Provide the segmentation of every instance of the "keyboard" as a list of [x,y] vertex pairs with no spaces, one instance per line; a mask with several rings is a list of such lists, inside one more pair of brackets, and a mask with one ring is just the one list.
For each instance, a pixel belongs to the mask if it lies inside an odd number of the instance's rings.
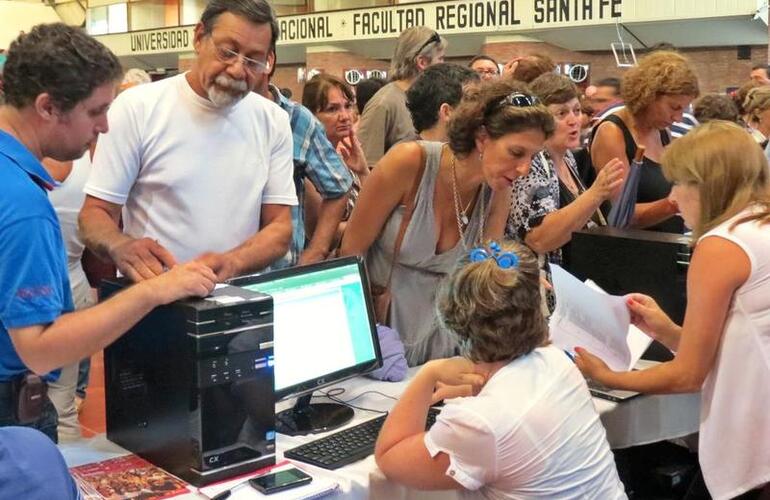
[[[381,416],[339,431],[314,441],[289,450],[284,453],[285,458],[303,462],[326,469],[333,470],[365,458],[374,452],[375,443],[387,415]],[[440,408],[430,407],[426,421],[426,431],[433,425],[440,410]]]

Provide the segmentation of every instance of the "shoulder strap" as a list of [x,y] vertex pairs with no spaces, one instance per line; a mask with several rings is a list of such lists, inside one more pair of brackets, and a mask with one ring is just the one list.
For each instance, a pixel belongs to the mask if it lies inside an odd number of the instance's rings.
[[668,129],[662,129],[664,130],[660,130],[660,135],[661,143],[664,147],[668,145],[671,141],[671,137]]
[[618,115],[612,114],[607,116],[604,121],[608,121],[619,127],[623,133],[626,147],[626,153],[629,163],[633,160],[636,154],[637,145],[634,138],[625,122]]
[[401,246],[405,235],[406,230],[413,215],[416,204],[416,195],[422,180],[426,166],[426,154],[424,145],[420,145],[420,162],[415,180],[407,196],[407,203],[395,242],[387,282],[385,286],[389,288],[391,283],[394,267],[400,253]]

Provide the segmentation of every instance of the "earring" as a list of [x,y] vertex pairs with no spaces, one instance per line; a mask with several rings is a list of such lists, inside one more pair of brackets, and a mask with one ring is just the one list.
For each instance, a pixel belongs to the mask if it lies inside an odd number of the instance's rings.
[[483,161],[483,152],[479,152],[479,161]]

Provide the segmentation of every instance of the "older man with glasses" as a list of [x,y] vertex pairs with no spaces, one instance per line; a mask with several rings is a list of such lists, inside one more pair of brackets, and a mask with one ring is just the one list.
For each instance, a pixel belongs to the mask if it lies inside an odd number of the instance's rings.
[[391,83],[387,84],[374,94],[364,109],[359,122],[359,135],[366,158],[371,168],[395,144],[404,140],[414,139],[416,134],[410,113],[406,104],[406,92],[415,80],[427,67],[444,61],[444,53],[447,46],[446,40],[433,30],[423,26],[416,26],[403,31],[398,39],[391,63],[390,72]]
[[500,67],[496,60],[490,56],[484,55],[477,55],[470,60],[468,67],[477,73],[482,81],[492,80],[500,77]]
[[[292,139],[287,113],[251,92],[269,69],[268,55],[279,34],[274,12],[266,0],[211,0],[194,32],[194,46],[197,56],[190,72],[123,92],[115,102],[109,114],[111,130],[100,139],[95,154],[92,172],[85,189],[87,197],[80,215],[80,228],[87,246],[102,257],[114,261],[121,273],[135,281],[151,278],[178,263],[196,259],[214,269],[219,280],[263,269],[288,251],[292,230],[290,207],[298,202],[293,184]],[[122,232],[117,223],[122,210],[124,215]]]

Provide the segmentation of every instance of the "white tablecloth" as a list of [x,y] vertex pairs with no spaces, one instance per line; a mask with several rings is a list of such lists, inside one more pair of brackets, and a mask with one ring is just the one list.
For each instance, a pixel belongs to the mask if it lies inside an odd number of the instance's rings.
[[[608,441],[613,449],[617,449],[686,436],[698,431],[700,394],[641,396],[622,403],[614,403],[594,397],[594,403],[607,432]],[[329,471],[304,464],[299,465],[313,475],[332,477],[340,484],[340,496],[353,499],[446,498],[456,497],[456,492],[419,492],[388,482],[376,466],[373,455],[335,471]],[[346,391],[337,397],[360,407],[387,411],[406,387],[407,381],[395,383],[381,382],[359,377],[336,385]],[[103,434],[92,439],[59,445],[70,467],[103,460],[126,454],[125,450],[108,441]],[[278,459],[282,459],[282,451],[319,438],[325,434],[292,437],[279,434],[277,438]],[[347,426],[355,425],[379,414],[356,409],[354,418]],[[244,487],[238,491],[238,499],[248,494],[256,498],[260,496],[253,490]],[[290,407],[289,401],[277,404],[277,411]],[[196,494],[176,498],[206,498]],[[410,369],[408,380],[417,369]]]

